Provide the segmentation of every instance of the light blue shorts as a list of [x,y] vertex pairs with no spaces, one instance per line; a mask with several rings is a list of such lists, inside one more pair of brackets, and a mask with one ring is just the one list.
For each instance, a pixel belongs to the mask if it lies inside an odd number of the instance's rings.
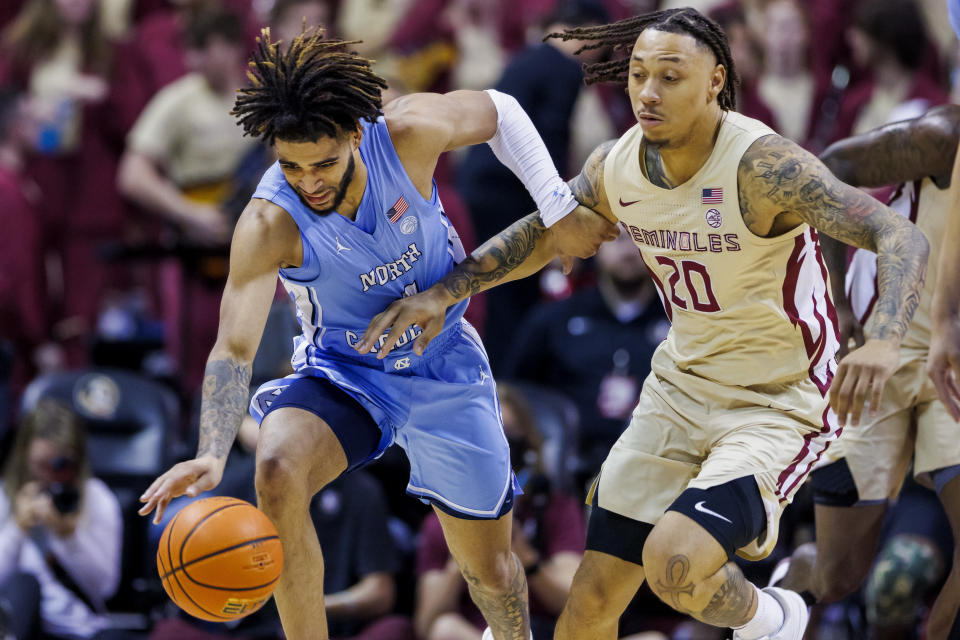
[[[339,360],[303,368],[295,374],[263,384],[251,400],[250,413],[260,423],[269,412],[288,405],[308,410],[325,420],[336,434],[348,456],[348,468],[355,468],[380,455],[390,445],[397,442],[405,451],[412,467],[407,492],[459,518],[496,519],[511,510],[514,494],[520,492],[510,467],[509,449],[503,430],[496,389],[484,348],[472,326],[465,322],[437,336],[428,357],[411,356],[411,366],[399,371],[386,371]],[[323,378],[331,385],[306,384],[308,377]],[[361,406],[370,419],[364,419]]]

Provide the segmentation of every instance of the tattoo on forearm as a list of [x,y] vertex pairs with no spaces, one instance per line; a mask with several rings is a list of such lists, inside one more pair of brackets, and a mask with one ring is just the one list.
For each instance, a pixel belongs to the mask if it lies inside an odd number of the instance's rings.
[[726,579],[703,610],[699,617],[703,621],[716,626],[725,627],[741,626],[747,622],[757,597],[756,590],[746,579],[740,569],[734,564],[728,562],[722,569]]
[[648,180],[655,185],[667,189],[673,189],[675,186],[666,175],[661,156],[655,147],[647,145],[644,148],[644,164]]
[[246,400],[248,395],[252,369],[251,365],[230,359],[213,360],[207,364],[203,382],[198,455],[212,455],[218,458],[224,458],[228,453],[234,441],[246,409]]
[[518,221],[486,243],[440,280],[440,284],[453,296],[459,299],[473,295],[481,290],[486,284],[494,284],[523,263],[533,252],[546,231],[538,213],[533,213]]
[[515,576],[507,592],[503,594],[492,594],[484,590],[479,579],[466,568],[462,568],[463,575],[467,582],[471,598],[483,614],[485,620],[497,637],[512,640],[528,640],[530,632],[530,625],[526,576],[522,564],[517,557],[513,555],[516,566]]
[[612,140],[603,143],[596,148],[587,159],[581,172],[569,182],[572,193],[580,204],[590,208],[595,208],[605,200],[603,181],[604,161],[617,142]]
[[695,586],[690,579],[690,560],[684,555],[674,555],[666,563],[664,579],[658,578],[656,585],[659,596],[669,598],[671,606],[677,611],[689,615],[693,615],[693,611],[689,610],[685,604],[681,603],[680,597],[685,594],[689,599],[693,597]]
[[[790,141],[771,135],[757,140],[742,157],[738,170],[739,202],[744,221],[756,234],[767,235],[780,217],[792,226],[805,222],[839,241],[877,253],[879,294],[871,321],[865,331],[867,338],[902,338],[919,303],[926,269],[928,243],[921,232],[898,214],[861,191],[839,181],[813,156]],[[771,221],[768,213],[771,209],[780,213]]]

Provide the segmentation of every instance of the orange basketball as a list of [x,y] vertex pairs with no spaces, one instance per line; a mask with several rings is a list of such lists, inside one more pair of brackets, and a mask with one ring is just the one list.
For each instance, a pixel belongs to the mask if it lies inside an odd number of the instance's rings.
[[248,502],[230,497],[212,497],[193,502],[177,513],[164,530],[157,552],[158,571],[166,593],[183,610],[193,616],[210,621],[225,621],[243,617],[261,608],[269,598],[277,584],[283,567],[283,551],[277,531],[268,517]]

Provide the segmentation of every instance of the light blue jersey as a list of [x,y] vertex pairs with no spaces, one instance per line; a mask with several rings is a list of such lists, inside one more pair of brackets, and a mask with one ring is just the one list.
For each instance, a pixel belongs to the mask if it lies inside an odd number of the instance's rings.
[[[292,363],[296,374],[261,385],[251,402],[251,415],[260,422],[275,407],[292,406],[312,412],[326,421],[354,423],[330,425],[344,447],[351,468],[379,455],[394,441],[405,449],[412,468],[408,492],[464,518],[497,518],[511,507],[514,487],[496,393],[485,351],[473,327],[462,318],[466,300],[448,309],[443,329],[420,357],[413,353],[412,344],[421,329],[412,326],[383,361],[375,358],[383,339],[366,355],[353,349],[372,318],[395,300],[429,288],[465,257],[460,240],[444,212],[434,183],[431,199],[426,201],[411,182],[395,150],[383,117],[373,123],[365,122],[359,151],[367,170],[367,183],[354,222],[337,213],[320,216],[307,206],[287,182],[277,163],[265,173],[253,197],[268,200],[287,211],[299,227],[303,250],[302,266],[279,271],[282,282],[295,302],[302,333],[295,339]],[[360,424],[344,417],[350,414],[331,410],[332,396],[314,399],[297,381],[307,377],[324,378],[358,402],[381,430],[379,445],[359,459],[351,459]]]
[[[374,123],[365,122],[359,151],[367,169],[367,183],[354,221],[336,213],[320,216],[307,206],[284,178],[278,162],[265,173],[253,197],[268,200],[285,209],[297,223],[302,237],[303,259],[301,267],[280,270],[281,280],[295,302],[303,334],[296,339],[293,366],[296,371],[349,359],[371,366],[390,368],[412,354],[413,339],[421,330],[411,327],[384,362],[376,359],[377,344],[370,354],[361,355],[353,348],[372,317],[398,298],[428,289],[465,257],[460,239],[444,213],[434,184],[430,201],[424,199],[408,177],[393,146],[386,124],[382,117]],[[464,301],[449,308],[443,331],[458,324],[468,303]]]

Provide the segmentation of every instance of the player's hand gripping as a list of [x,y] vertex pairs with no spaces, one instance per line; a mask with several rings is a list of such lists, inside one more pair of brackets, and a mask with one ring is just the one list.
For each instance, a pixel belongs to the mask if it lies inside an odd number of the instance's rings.
[[141,502],[145,503],[137,513],[144,516],[156,509],[153,524],[158,524],[167,506],[172,499],[185,494],[193,497],[216,487],[221,479],[226,459],[219,459],[212,456],[204,456],[176,464],[153,482],[140,498]]
[[960,422],[960,318],[952,318],[951,321],[938,323],[931,335],[931,343],[927,365],[927,371],[933,381],[941,400],[954,420]]
[[557,253],[565,261],[565,266],[570,257],[587,258],[593,256],[604,242],[615,240],[619,234],[618,226],[599,213],[587,207],[581,205],[559,220],[551,227],[551,231],[554,235]]
[[422,355],[428,344],[443,328],[446,310],[454,301],[448,292],[440,285],[435,285],[426,291],[395,301],[384,311],[374,316],[355,348],[359,353],[368,353],[389,328],[389,333],[377,351],[377,358],[382,359],[390,352],[398,340],[410,326],[415,324],[423,330],[413,343],[414,354]]
[[893,340],[870,339],[862,346],[852,351],[840,361],[839,367],[830,387],[830,404],[837,415],[840,426],[846,426],[848,418],[854,427],[859,424],[865,402],[869,399],[871,415],[875,415],[880,406],[884,385],[899,365],[899,341]]

